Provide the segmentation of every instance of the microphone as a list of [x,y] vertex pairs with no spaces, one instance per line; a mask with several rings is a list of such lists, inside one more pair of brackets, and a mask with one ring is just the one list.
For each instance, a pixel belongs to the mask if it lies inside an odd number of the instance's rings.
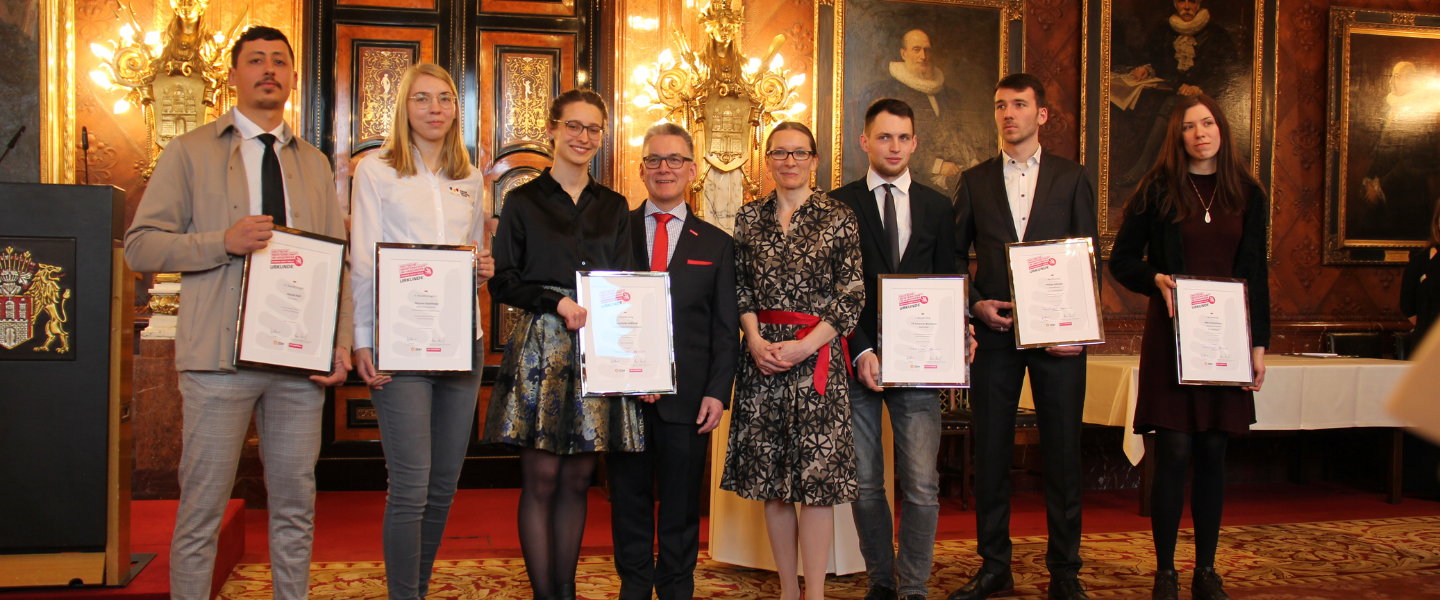
[[22,125],[10,139],[3,153],[0,153],[0,161],[3,161],[4,159],[16,145],[21,136],[26,130],[26,126]]
[[82,138],[81,142],[82,156],[84,163],[84,183],[89,186],[88,157],[89,144],[88,137],[88,128],[82,126]]

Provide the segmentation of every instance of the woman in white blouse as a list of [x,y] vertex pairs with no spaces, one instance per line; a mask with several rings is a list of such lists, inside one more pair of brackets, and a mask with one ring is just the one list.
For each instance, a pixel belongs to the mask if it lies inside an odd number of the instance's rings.
[[[374,262],[376,242],[463,245],[476,243],[485,234],[481,190],[483,175],[472,166],[457,125],[458,94],[450,74],[436,64],[424,63],[410,67],[401,81],[392,132],[382,151],[361,160],[354,174],[350,268],[355,308],[356,370],[372,389],[390,481],[382,534],[390,599],[424,599],[458,480],[475,417],[483,354],[478,328],[471,372],[444,376],[389,376],[376,373],[373,357],[375,311]],[[494,264],[487,251],[479,252],[478,283],[493,275]]]

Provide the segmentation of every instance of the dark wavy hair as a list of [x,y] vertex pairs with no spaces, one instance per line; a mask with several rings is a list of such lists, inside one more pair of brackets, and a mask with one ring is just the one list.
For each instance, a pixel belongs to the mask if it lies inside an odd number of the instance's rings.
[[[1174,214],[1176,222],[1182,221],[1202,208],[1202,203],[1191,182],[1189,168],[1190,157],[1185,147],[1183,129],[1185,113],[1194,106],[1202,105],[1208,108],[1213,116],[1220,134],[1219,149],[1216,155],[1217,176],[1214,206],[1229,214],[1239,214],[1247,203],[1250,186],[1258,186],[1258,182],[1248,171],[1235,146],[1228,119],[1216,101],[1205,95],[1182,97],[1171,113],[1164,142],[1154,165],[1142,178],[1126,204],[1127,213],[1142,213],[1153,205],[1161,215]],[[1155,194],[1160,187],[1166,188],[1167,194]]]
[[236,39],[230,50],[230,66],[234,69],[238,64],[238,58],[244,44],[249,41],[259,40],[270,41],[283,41],[289,50],[292,63],[294,59],[293,49],[284,33],[277,29],[265,26],[256,25],[248,28]]

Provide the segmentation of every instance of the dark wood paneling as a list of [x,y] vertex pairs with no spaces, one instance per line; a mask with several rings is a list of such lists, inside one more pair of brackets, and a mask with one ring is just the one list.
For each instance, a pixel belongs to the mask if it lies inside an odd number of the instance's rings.
[[336,2],[337,6],[358,6],[403,9],[434,10],[436,6],[435,0],[348,0],[344,1]]
[[576,16],[576,8],[574,0],[481,0],[479,4],[479,12],[486,13],[497,13],[527,15],[560,16]]

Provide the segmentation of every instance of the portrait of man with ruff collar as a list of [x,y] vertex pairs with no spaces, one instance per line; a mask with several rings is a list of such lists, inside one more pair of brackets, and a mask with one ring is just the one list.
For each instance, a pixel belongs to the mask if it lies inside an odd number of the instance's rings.
[[[963,6],[875,0],[848,0],[845,4],[845,93],[844,143],[855,148],[862,132],[865,109],[877,99],[888,97],[903,100],[914,110],[918,145],[909,167],[914,180],[952,196],[959,187],[960,173],[998,152],[998,138],[990,108],[995,83],[999,78],[999,12]],[[864,176],[868,165],[866,154],[848,151],[844,153],[843,181],[850,181]]]

